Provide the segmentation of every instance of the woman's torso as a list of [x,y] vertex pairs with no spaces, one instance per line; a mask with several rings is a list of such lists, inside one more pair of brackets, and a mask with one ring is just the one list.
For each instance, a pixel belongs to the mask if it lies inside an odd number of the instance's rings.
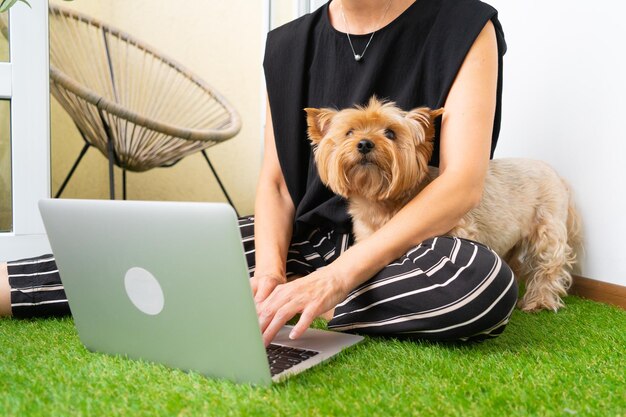
[[[344,200],[330,191],[320,181],[306,135],[305,107],[331,107],[339,109],[365,103],[373,95],[393,101],[405,110],[421,106],[442,107],[458,71],[473,42],[489,19],[495,23],[501,62],[506,46],[495,9],[477,0],[417,0],[397,18],[376,32],[362,60],[356,61],[346,35],[332,27],[328,15],[328,4],[313,13],[281,27],[269,34],[264,63],[269,99],[272,112],[277,151],[283,174],[296,208],[294,236],[304,236],[312,229],[320,227],[336,228],[344,233],[352,228]],[[501,77],[502,65],[500,65],[498,96],[491,151],[495,148],[499,132],[501,104]],[[364,49],[371,35],[350,35],[355,50],[358,54]],[[432,164],[438,165],[439,126],[437,126]]]

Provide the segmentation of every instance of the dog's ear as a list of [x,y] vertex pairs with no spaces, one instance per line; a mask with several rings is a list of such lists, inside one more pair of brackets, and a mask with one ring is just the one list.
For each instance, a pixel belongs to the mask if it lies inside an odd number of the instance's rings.
[[427,172],[428,163],[431,159],[434,146],[435,126],[435,122],[436,118],[442,115],[445,110],[442,108],[435,110],[425,107],[421,107],[411,110],[406,114],[406,118],[411,120],[414,124],[414,132],[416,143],[415,145],[416,157],[422,173],[419,179],[420,183]]
[[337,112],[336,110],[327,108],[318,109],[314,108],[305,108],[304,110],[307,115],[308,135],[313,145],[318,145],[327,132],[330,122]]
[[441,116],[444,112],[444,108],[433,110],[427,107],[419,107],[407,112],[406,117],[407,118],[419,123],[423,130],[424,134],[423,141],[431,141],[434,139],[435,131],[435,121],[437,117]]

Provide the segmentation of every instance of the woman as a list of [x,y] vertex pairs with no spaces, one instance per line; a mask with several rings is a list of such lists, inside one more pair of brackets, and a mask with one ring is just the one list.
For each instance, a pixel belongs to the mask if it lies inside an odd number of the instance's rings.
[[[481,339],[502,333],[518,297],[512,271],[488,248],[475,242],[443,236],[480,201],[486,171],[499,134],[501,99],[502,59],[506,46],[495,9],[477,0],[334,0],[316,11],[269,33],[264,64],[268,95],[264,158],[257,191],[254,218],[241,219],[240,226],[252,277],[251,281],[264,341],[267,345],[289,319],[302,313],[290,336],[297,339],[318,315],[329,319],[329,328],[378,335],[445,340]],[[431,163],[440,167],[441,175],[403,208],[391,221],[368,238],[354,245],[344,200],[330,192],[319,179],[306,135],[305,107],[348,107],[366,102],[374,94],[394,101],[405,110],[424,105],[434,108],[445,107],[443,119],[437,128],[435,153]],[[33,315],[37,308],[68,308],[61,303],[38,304],[31,295],[49,287],[44,296],[61,289],[58,281],[44,283],[30,278],[55,275],[52,258],[8,263],[14,314]],[[0,277],[0,303],[9,311],[6,273]],[[28,278],[30,282],[24,286],[18,278]],[[60,292],[55,301],[64,300]]]

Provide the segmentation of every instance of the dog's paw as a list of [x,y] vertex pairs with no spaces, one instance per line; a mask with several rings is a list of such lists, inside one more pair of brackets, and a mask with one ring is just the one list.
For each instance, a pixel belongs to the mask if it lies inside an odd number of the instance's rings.
[[549,310],[557,312],[559,308],[563,307],[564,305],[561,300],[557,296],[557,300],[545,300],[547,299],[539,300],[528,300],[524,298],[518,301],[517,306],[522,311],[529,313],[535,313],[544,310]]

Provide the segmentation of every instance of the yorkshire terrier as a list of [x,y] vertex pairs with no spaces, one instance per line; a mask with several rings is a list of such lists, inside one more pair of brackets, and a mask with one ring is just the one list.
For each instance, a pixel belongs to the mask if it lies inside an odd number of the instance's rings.
[[[372,97],[367,105],[341,110],[307,108],[308,136],[312,143],[316,165],[322,182],[337,194],[348,199],[348,209],[353,221],[353,232],[358,243],[381,227],[438,175],[438,169],[427,165],[433,152],[434,120],[443,114],[443,109],[433,110],[423,107],[404,112],[392,102],[384,102]],[[576,257],[575,251],[581,242],[580,222],[569,187],[547,163],[526,159],[496,159],[490,163],[480,204],[465,215],[461,221],[447,234],[480,242],[490,247],[510,265],[517,277],[526,281],[526,292],[518,304],[523,311],[556,310],[564,305],[560,296],[565,296],[572,281],[570,272]]]

